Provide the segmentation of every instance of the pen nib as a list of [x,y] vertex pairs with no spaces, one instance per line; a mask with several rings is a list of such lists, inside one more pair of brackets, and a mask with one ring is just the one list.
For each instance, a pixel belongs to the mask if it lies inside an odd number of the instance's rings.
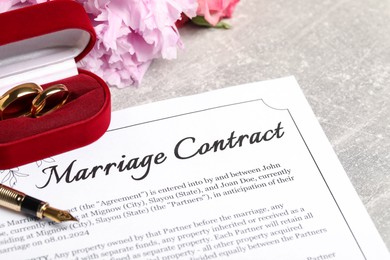
[[48,218],[53,221],[60,223],[60,222],[71,221],[79,221],[68,212],[63,210],[60,210],[49,206],[45,208],[45,209],[43,212],[43,216]]

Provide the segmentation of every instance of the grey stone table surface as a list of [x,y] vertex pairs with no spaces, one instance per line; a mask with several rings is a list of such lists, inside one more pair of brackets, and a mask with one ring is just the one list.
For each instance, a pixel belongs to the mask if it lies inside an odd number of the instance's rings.
[[155,60],[139,86],[121,89],[111,88],[113,110],[139,105],[180,96],[184,96],[235,85],[293,75],[295,76],[356,190],[388,248],[390,248],[390,41],[390,0],[298,0],[294,1],[280,0],[241,0],[229,22],[232,26],[231,30],[206,29],[193,26],[185,26],[180,31],[185,48],[179,51],[177,60]]

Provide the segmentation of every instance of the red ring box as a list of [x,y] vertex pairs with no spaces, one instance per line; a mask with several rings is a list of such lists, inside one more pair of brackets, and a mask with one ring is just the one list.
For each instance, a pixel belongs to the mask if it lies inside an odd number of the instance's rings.
[[102,79],[90,72],[77,69],[76,63],[92,49],[96,40],[96,35],[84,8],[78,3],[71,1],[52,1],[6,12],[0,14],[0,23],[2,27],[0,35],[0,96],[11,88],[22,83],[31,82],[39,84],[44,88],[59,83],[66,85],[70,92],[69,100],[56,111],[38,118],[23,117],[7,119],[0,121],[0,169],[8,169],[47,158],[51,156],[84,146],[95,141],[105,133],[109,125],[111,116],[110,93],[108,86]]

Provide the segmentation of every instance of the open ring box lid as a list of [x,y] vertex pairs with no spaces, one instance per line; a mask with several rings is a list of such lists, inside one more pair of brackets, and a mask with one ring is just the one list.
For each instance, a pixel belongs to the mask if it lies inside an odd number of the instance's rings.
[[41,85],[44,89],[54,84],[60,83],[65,85],[70,93],[68,100],[64,105],[55,111],[39,118],[22,117],[9,119],[0,121],[0,169],[9,169],[46,158],[61,153],[87,145],[95,141],[105,133],[110,122],[110,92],[105,82],[93,73],[77,69],[76,63],[92,49],[96,40],[96,36],[87,14],[81,5],[72,1],[52,1],[6,12],[0,14],[0,96],[16,85],[28,82],[33,82]]

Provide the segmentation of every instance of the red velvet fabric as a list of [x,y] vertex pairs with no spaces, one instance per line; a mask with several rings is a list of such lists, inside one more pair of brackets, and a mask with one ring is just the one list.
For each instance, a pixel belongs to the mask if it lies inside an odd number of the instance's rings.
[[[39,160],[83,146],[95,141],[105,133],[110,122],[111,110],[109,89],[105,82],[97,76],[87,71],[80,70],[78,75],[41,86],[44,88],[57,83],[65,84],[71,93],[65,105],[50,114],[37,118],[22,117],[4,120],[0,121],[0,169],[8,169]],[[84,52],[77,59],[83,57],[94,46],[95,34],[83,7],[73,1],[54,1],[0,14],[0,23],[2,27],[0,37],[0,45],[2,45],[48,33],[70,28],[76,28],[88,31],[91,35],[91,41]]]

